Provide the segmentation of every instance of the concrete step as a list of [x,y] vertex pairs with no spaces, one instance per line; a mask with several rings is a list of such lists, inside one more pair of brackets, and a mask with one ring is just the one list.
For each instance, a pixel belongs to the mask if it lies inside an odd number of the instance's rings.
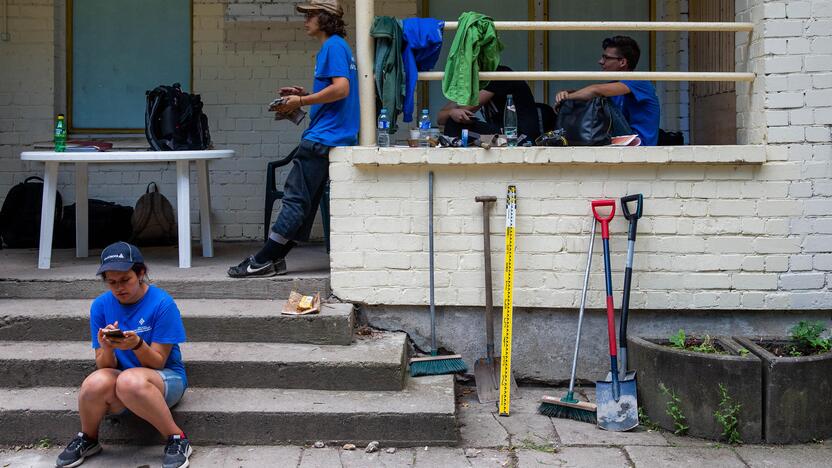
[[[329,258],[322,244],[309,244],[296,247],[287,258],[288,275],[267,278],[235,279],[227,277],[227,269],[260,249],[263,243],[230,243],[214,242],[215,257],[205,258],[198,249],[194,249],[191,268],[178,268],[178,255],[176,247],[153,247],[141,248],[149,269],[149,278],[157,285],[165,289],[176,299],[288,299],[291,289],[308,295],[319,291],[323,297],[329,297]],[[95,275],[99,260],[100,249],[92,249],[88,258],[76,258],[74,249],[53,249],[52,268],[43,270],[37,268],[37,249],[2,249],[0,253],[0,298],[91,299],[105,291],[106,287]]]
[[[319,292],[324,299],[331,293],[328,275],[296,277],[288,275],[268,278],[240,279],[225,278],[213,279],[156,279],[152,282],[178,299],[287,299],[292,290],[308,294]],[[0,278],[0,298],[39,298],[62,299],[93,299],[105,291],[105,286],[101,280],[96,278],[84,279],[77,278],[51,279]]]
[[[284,301],[268,300],[221,300],[177,299],[177,304],[181,312],[189,341],[300,343],[328,345],[349,345],[353,339],[354,309],[352,304],[339,303],[323,304],[321,313],[304,316],[288,316],[280,314]],[[91,300],[9,299],[0,299],[0,340],[11,341],[68,341],[89,339],[89,311]]]
[[[404,391],[358,392],[312,390],[190,388],[181,403],[174,408],[174,417],[195,444],[306,444],[319,440],[329,443],[354,443],[361,445],[376,440],[387,446],[451,445],[457,442],[453,375],[408,378]],[[0,444],[26,444],[46,438],[59,445],[66,443],[78,429],[77,387],[39,387],[24,389],[0,389]],[[101,438],[106,442],[158,443],[160,436],[150,425],[131,415],[106,419],[102,426]]]
[[[406,333],[383,333],[372,337],[357,339],[351,346],[269,343],[188,342],[181,345],[190,386],[201,387],[275,388],[333,390],[403,390],[406,367]],[[18,342],[0,341],[0,376],[0,387],[79,386],[87,375],[95,369],[92,350],[89,341]]]

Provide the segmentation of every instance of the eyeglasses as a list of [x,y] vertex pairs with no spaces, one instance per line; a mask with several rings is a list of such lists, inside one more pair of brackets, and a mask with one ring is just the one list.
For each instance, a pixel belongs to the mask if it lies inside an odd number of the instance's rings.
[[602,53],[601,58],[603,61],[612,60],[619,60],[624,59],[624,57],[612,56],[607,55]]

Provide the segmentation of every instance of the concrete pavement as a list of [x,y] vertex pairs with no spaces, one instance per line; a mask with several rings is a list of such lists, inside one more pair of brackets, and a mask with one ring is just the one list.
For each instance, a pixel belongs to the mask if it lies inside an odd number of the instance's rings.
[[[564,389],[521,387],[522,399],[512,400],[511,417],[499,417],[493,405],[479,405],[472,388],[463,386],[460,390],[458,408],[461,442],[458,447],[422,447],[400,448],[389,454],[383,445],[378,453],[366,454],[361,446],[351,452],[338,447],[317,448],[298,446],[197,446],[190,462],[195,467],[260,467],[269,466],[313,468],[352,467],[514,467],[521,468],[544,467],[705,467],[709,466],[759,468],[799,467],[804,468],[829,467],[832,459],[832,444],[827,442],[790,446],[743,445],[734,447],[723,444],[640,428],[629,433],[610,433],[596,429],[593,425],[567,420],[545,418],[535,413],[541,394],[560,395]],[[83,467],[122,467],[159,466],[162,446],[139,447],[110,445],[102,454],[90,459]],[[61,447],[17,449],[7,447],[0,449],[0,468],[51,467]],[[588,389],[583,396],[592,398],[592,390]]]

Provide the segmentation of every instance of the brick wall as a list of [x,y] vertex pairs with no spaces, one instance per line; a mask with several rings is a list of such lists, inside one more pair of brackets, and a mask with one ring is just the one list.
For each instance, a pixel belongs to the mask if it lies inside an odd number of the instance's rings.
[[[684,134],[686,142],[690,142],[689,84],[685,82],[656,82],[656,88],[661,104],[661,128],[670,131],[680,131]],[[688,32],[665,31],[656,33],[656,71],[688,71]],[[666,0],[657,3],[656,21],[688,21],[687,0]]]
[[[646,196],[644,218],[639,227],[632,302],[634,309],[829,309],[832,305],[832,174],[830,132],[832,107],[832,7],[828,1],[784,2],[741,0],[737,2],[737,20],[755,22],[753,34],[737,34],[737,69],[757,72],[754,83],[738,85],[738,140],[759,145],[767,161],[762,165],[668,164],[523,164],[511,165],[479,164],[465,153],[452,156],[453,164],[438,163],[448,157],[437,154],[433,163],[409,165],[351,165],[351,149],[338,150],[332,170],[332,288],[339,298],[372,304],[425,304],[427,300],[427,170],[436,172],[436,296],[438,304],[481,306],[484,302],[482,270],[481,207],[473,201],[475,195],[495,195],[499,197],[492,225],[495,302],[501,300],[505,185],[518,185],[517,266],[515,300],[517,306],[566,308],[578,306],[590,223],[588,200],[640,192]],[[619,217],[612,226],[614,283],[620,289],[626,249],[624,220]],[[603,307],[602,265],[595,261],[589,306]],[[737,155],[733,147],[713,147],[706,150],[729,158]],[[636,160],[645,159],[646,148],[625,149]]]

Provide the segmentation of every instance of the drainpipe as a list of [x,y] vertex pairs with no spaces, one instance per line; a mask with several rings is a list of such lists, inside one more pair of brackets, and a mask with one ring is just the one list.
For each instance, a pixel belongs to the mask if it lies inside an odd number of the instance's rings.
[[356,44],[360,105],[360,124],[359,145],[364,146],[376,146],[376,126],[375,119],[376,113],[375,86],[373,78],[373,65],[374,43],[370,35],[374,14],[374,0],[356,0]]
[[0,41],[10,41],[10,36],[8,22],[9,24],[8,17],[8,0],[3,0],[3,28],[1,33],[0,31]]

